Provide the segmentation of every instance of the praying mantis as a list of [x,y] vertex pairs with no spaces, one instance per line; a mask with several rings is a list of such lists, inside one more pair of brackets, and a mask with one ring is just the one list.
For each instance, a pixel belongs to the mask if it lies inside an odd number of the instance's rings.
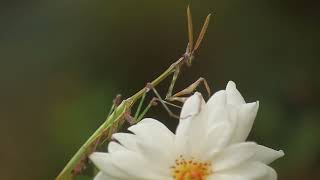
[[[210,96],[210,89],[207,82],[204,78],[200,78],[185,89],[173,95],[172,94],[174,86],[180,72],[181,67],[185,65],[190,66],[194,58],[194,54],[199,47],[207,30],[211,14],[207,16],[195,44],[193,40],[193,26],[191,14],[189,6],[187,8],[188,36],[189,41],[184,55],[171,65],[159,76],[148,84],[134,95],[120,102],[120,96],[116,97],[109,114],[105,121],[91,136],[81,147],[71,159],[56,178],[56,180],[72,180],[85,169],[86,165],[88,162],[88,157],[96,148],[98,146],[111,139],[112,134],[118,131],[119,127],[125,122],[125,119],[129,119],[132,124],[139,122],[152,105],[154,105],[156,100],[162,104],[171,116],[179,119],[179,116],[172,113],[166,104],[175,105],[168,102],[177,101],[184,102],[187,97],[182,97],[189,94],[191,94],[202,82]],[[165,99],[162,99],[155,87],[170,75],[173,74],[171,83],[168,89]],[[156,98],[152,99],[143,112],[140,113],[142,105],[146,95],[152,89],[156,96]],[[131,117],[130,113],[133,106],[139,99],[140,101],[134,117]]]

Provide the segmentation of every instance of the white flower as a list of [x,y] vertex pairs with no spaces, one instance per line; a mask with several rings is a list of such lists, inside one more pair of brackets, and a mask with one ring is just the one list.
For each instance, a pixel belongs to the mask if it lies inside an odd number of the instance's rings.
[[259,102],[246,103],[237,89],[234,82],[229,82],[225,90],[218,91],[205,103],[200,93],[196,93],[187,100],[182,109],[180,117],[180,121],[175,134],[159,121],[149,118],[144,119],[136,125],[132,126],[128,129],[135,134],[125,133],[117,133],[112,136],[120,143],[114,142],[110,142],[107,153],[95,152],[89,157],[100,170],[94,180],[110,180],[114,179],[127,180],[241,180],[277,180],[277,173],[272,168],[266,165],[284,155],[283,151],[277,151],[255,143],[245,141],[251,129],[259,106]]

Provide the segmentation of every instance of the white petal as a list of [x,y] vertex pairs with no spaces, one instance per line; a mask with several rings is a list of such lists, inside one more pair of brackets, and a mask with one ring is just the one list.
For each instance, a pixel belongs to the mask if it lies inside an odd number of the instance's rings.
[[174,135],[165,125],[158,121],[150,118],[146,118],[141,121],[136,125],[130,127],[127,129],[134,133],[137,137],[137,144],[138,148],[137,152],[144,155],[144,157],[147,161],[152,163],[157,162],[155,167],[161,167],[157,169],[163,172],[164,166],[169,167],[171,162],[173,162],[175,153],[174,148]]
[[205,102],[201,94],[201,93],[196,92],[196,93],[187,99],[182,108],[180,116],[182,122],[183,121],[199,113],[204,106],[205,104]]
[[212,160],[213,164],[214,171],[217,172],[234,167],[249,160],[253,157],[256,151],[255,146],[256,148],[256,143],[250,142],[242,142],[244,143],[233,144],[228,147],[214,156]]
[[111,176],[105,174],[101,172],[99,172],[94,178],[94,180],[121,180],[119,178],[115,178]]
[[158,174],[164,176],[169,176],[170,174],[170,168],[176,157],[174,152],[169,148],[165,146],[155,146],[155,145],[151,143],[147,143],[143,141],[139,141],[138,144],[139,150],[140,148],[139,153],[143,155],[143,156],[147,163],[153,164],[153,168],[157,173]]
[[256,161],[258,161],[262,162],[266,164],[269,164],[275,160],[283,156],[284,156],[284,152],[281,150],[277,151],[267,147],[260,145],[258,145],[254,148],[256,148],[256,152],[252,159]]
[[135,135],[127,133],[116,133],[112,135],[112,138],[118,141],[121,145],[130,150],[135,151],[138,149],[137,146],[137,137]]
[[[202,111],[199,115],[195,116],[192,120],[189,132],[187,136],[186,135],[187,141],[187,145],[185,148],[189,150],[189,155],[189,157],[200,158],[202,157],[205,149],[206,149],[207,145],[207,137],[206,137],[208,129],[207,124],[206,118],[204,113]],[[187,155],[188,155],[188,154],[184,154]]]
[[[162,179],[163,177],[155,171],[156,167],[155,167],[157,162],[151,163],[147,163],[145,160],[143,155],[135,152],[127,151],[118,151],[114,153],[113,153],[111,157],[112,164],[116,167],[120,169],[130,175],[129,177],[131,177],[129,179],[135,178],[143,180],[158,179]],[[169,168],[167,167],[162,167],[165,168]]]
[[146,118],[142,119],[139,123],[138,121],[137,125],[148,124],[149,123],[153,124],[157,124],[160,128],[164,128],[167,129],[166,126],[159,121],[155,119],[151,118]]
[[237,105],[244,104],[245,102],[244,98],[242,96],[238,90],[236,89],[236,85],[233,81],[229,81],[226,88],[227,96],[227,102],[228,104]]
[[135,125],[128,128],[131,132],[135,133],[135,134],[141,143],[141,141],[154,145],[153,146],[161,147],[165,147],[168,151],[169,150],[174,148],[174,135],[165,125],[158,121],[150,118],[145,118],[147,119],[144,119],[139,123]]
[[245,141],[248,136],[250,132],[257,113],[259,106],[259,102],[257,101],[258,102],[244,104],[240,105],[238,109],[237,124],[237,125],[234,136],[233,137],[232,143],[242,142]]
[[[212,126],[216,123],[225,122],[223,121],[228,121],[228,113],[225,104],[226,103],[222,100],[221,99],[226,96],[225,95],[224,91],[220,91],[215,97],[210,98],[210,99],[206,105],[205,109],[205,113],[207,114],[208,121],[208,125],[211,126]],[[216,97],[218,98],[215,98]]]
[[212,96],[204,108],[203,117],[208,119],[206,123],[203,127],[201,131],[203,137],[197,144],[205,143],[205,149],[200,151],[202,155],[200,158],[209,159],[214,154],[219,151],[223,148],[230,144],[237,124],[237,109],[231,105],[226,105],[226,91],[219,91]]
[[258,162],[246,162],[248,163],[243,163],[236,167],[224,170],[219,172],[219,174],[226,174],[234,176],[236,176],[238,175],[246,177],[248,179],[257,179],[265,177],[269,174],[269,167],[266,165],[262,163]]
[[208,111],[215,109],[217,107],[224,107],[226,104],[226,92],[225,90],[221,90],[217,92],[208,100],[208,102],[206,104],[206,109],[210,110]]
[[170,167],[172,162],[174,161],[175,156],[174,135],[165,125],[158,121],[150,118],[144,119],[136,125],[132,126],[127,129],[136,134],[137,140],[136,139],[137,148],[135,151],[140,153],[144,155],[144,159],[147,161],[155,164],[154,168],[160,173],[165,175],[170,174],[169,168],[163,168],[166,167]]
[[210,176],[209,175],[208,180],[248,180],[248,178],[238,175],[234,175],[222,174],[214,174]]
[[118,151],[125,150],[127,149],[118,143],[111,141],[108,145],[108,152],[111,153]]
[[199,93],[195,93],[194,95],[187,99],[183,106],[181,113],[179,124],[176,131],[175,142],[177,150],[180,154],[191,154],[192,149],[190,149],[190,145],[192,148],[193,140],[193,139],[197,139],[199,135],[203,134],[203,129],[204,121],[206,121],[206,118],[200,118],[203,116],[202,109],[204,108],[205,104],[201,94]]
[[208,125],[210,129],[211,129],[217,125],[217,124],[226,123],[230,123],[231,121],[229,119],[229,113],[226,107],[216,107],[211,109],[209,110],[211,110],[208,114]]
[[114,166],[111,161],[111,157],[110,154],[106,153],[96,152],[94,153],[92,153],[89,158],[90,158],[91,161],[97,166],[99,170],[106,174],[110,175],[114,177],[123,178],[128,178],[129,176],[125,173],[127,172],[122,171]]
[[204,113],[200,113],[192,118],[193,119],[184,120],[183,124],[179,123],[176,136],[175,141],[177,156],[182,155],[186,156],[185,157],[185,158],[192,157],[197,158],[205,147],[207,143],[206,138],[206,133],[207,135],[205,124],[206,126],[205,120],[207,120],[203,118]]
[[276,171],[272,168],[268,166],[267,167],[267,172],[265,176],[261,178],[257,179],[258,180],[277,180],[277,175]]
[[226,121],[227,122],[223,122],[215,124],[209,131],[208,134],[207,146],[206,153],[208,153],[210,157],[210,155],[211,154],[207,152],[211,152],[211,153],[219,151],[224,148],[228,145],[232,136],[231,125]]
[[139,146],[141,151],[141,147],[145,150],[152,148],[153,150],[157,150],[157,153],[159,153],[163,156],[166,156],[166,158],[170,158],[168,155],[173,156],[175,146],[174,145],[174,135],[165,125],[158,121],[153,119],[147,118],[146,118],[136,125],[130,127],[127,129],[136,134],[138,140],[136,141],[140,142],[140,145],[145,145],[143,146]]
[[233,137],[237,124],[237,117],[236,110],[234,107],[230,106],[225,106],[227,107],[218,107],[214,108],[210,116],[210,122],[208,122],[207,128],[209,129],[207,133],[208,134],[208,138],[206,142],[207,144],[206,155],[208,159],[211,159],[211,157],[222,149],[231,144],[231,141]]
[[224,91],[219,91],[213,95],[209,100],[204,110],[204,114],[206,114],[207,122],[207,127],[210,129],[216,125],[214,124],[216,124],[227,122],[231,124],[229,125],[233,124],[231,128],[235,129],[237,118],[237,110],[234,106],[226,104],[226,92]]

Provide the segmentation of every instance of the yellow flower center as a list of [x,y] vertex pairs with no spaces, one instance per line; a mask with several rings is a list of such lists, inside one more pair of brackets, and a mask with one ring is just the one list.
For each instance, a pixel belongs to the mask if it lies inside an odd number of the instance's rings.
[[175,164],[171,167],[171,173],[174,180],[206,180],[206,177],[212,174],[211,165],[211,163],[205,162],[200,162],[196,161],[193,159],[187,160],[182,157],[184,156],[180,156],[179,158],[175,160]]

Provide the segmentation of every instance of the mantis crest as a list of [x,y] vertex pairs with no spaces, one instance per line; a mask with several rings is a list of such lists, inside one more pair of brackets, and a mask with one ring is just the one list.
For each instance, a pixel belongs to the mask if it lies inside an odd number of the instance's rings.
[[[179,116],[176,115],[166,106],[169,105],[177,107],[178,106],[170,102],[176,101],[183,102],[187,99],[187,95],[191,94],[201,83],[203,83],[207,92],[210,96],[210,89],[206,80],[201,77],[196,81],[186,88],[172,95],[173,89],[180,72],[181,67],[185,65],[189,67],[194,59],[195,52],[199,47],[204,37],[209,23],[211,14],[207,16],[195,44],[193,38],[193,27],[190,9],[188,6],[187,10],[188,30],[188,45],[184,54],[157,78],[149,83],[137,93],[130,97],[122,101],[120,100],[121,96],[117,96],[114,101],[110,111],[105,121],[79,149],[56,178],[58,180],[72,180],[86,168],[88,161],[88,156],[99,146],[105,142],[110,141],[112,134],[118,131],[126,119],[133,124],[139,122],[150,108],[158,101],[162,104],[169,114],[171,116],[179,119]],[[171,74],[173,74],[171,82],[169,86],[168,91],[164,99],[160,96],[155,87]],[[140,113],[146,95],[151,89],[157,97],[152,99],[144,110]],[[138,100],[140,100],[133,118],[130,114],[132,108]]]

